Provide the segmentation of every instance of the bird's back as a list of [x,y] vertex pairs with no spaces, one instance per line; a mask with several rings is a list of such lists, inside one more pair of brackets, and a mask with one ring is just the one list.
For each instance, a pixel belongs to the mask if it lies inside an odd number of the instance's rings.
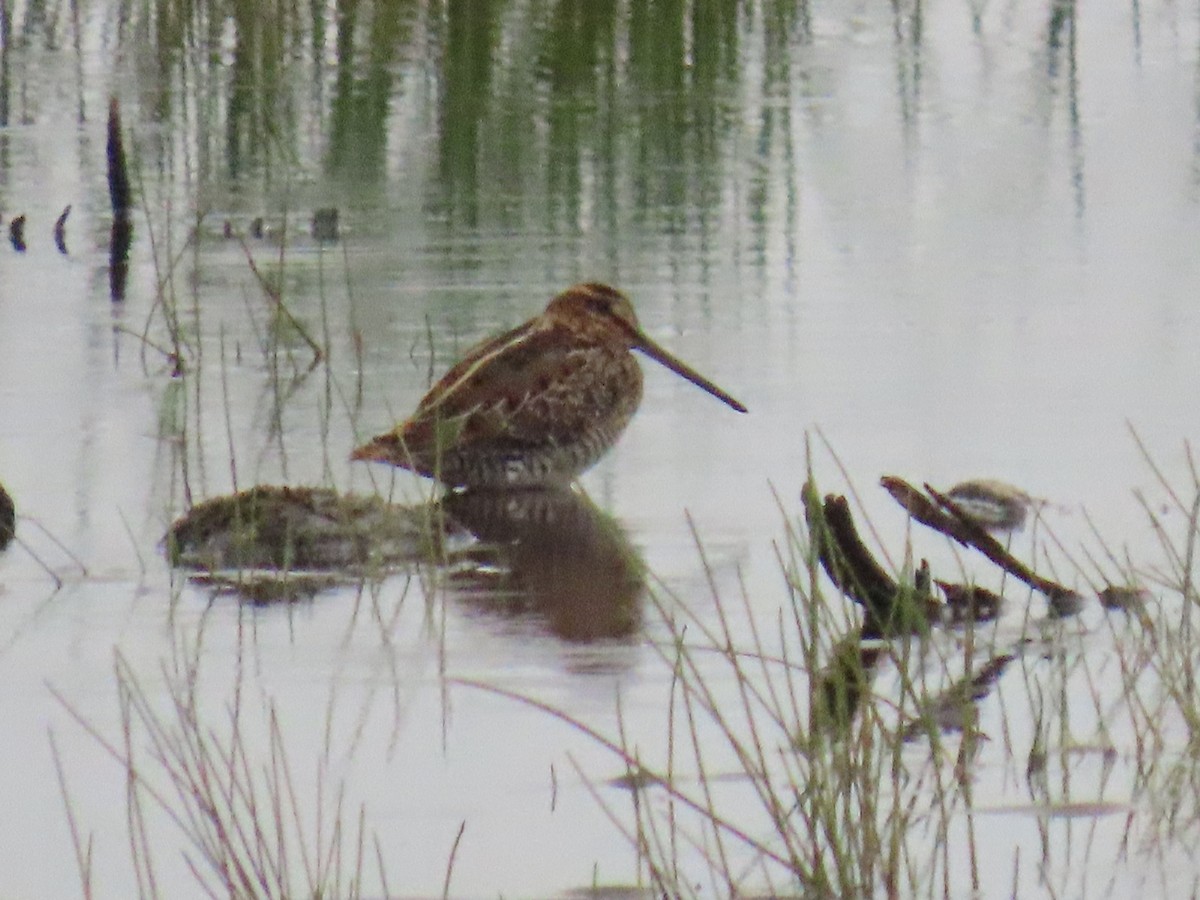
[[400,426],[398,437],[414,463],[408,467],[451,484],[510,485],[568,481],[598,460],[623,431],[642,400],[642,373],[630,350],[604,342],[584,340],[577,334],[535,321],[478,346],[430,390],[412,417]]

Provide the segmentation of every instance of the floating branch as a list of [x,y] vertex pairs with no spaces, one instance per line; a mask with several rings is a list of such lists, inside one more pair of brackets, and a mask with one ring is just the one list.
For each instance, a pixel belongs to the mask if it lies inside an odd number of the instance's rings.
[[65,256],[68,252],[65,237],[65,230],[66,222],[71,211],[71,205],[67,205],[62,212],[56,221],[53,232],[55,244],[59,252]]

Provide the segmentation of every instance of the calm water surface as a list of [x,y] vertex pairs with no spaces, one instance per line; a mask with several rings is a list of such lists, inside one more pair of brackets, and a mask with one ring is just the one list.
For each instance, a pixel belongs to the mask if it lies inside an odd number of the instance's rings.
[[[410,411],[435,376],[472,342],[539,312],[551,295],[576,280],[608,280],[629,292],[647,332],[747,404],[744,418],[648,362],[644,406],[615,450],[581,484],[658,583],[711,624],[714,596],[691,529],[701,536],[714,587],[771,620],[786,599],[773,545],[798,509],[809,437],[822,487],[845,489],[833,447],[895,560],[902,556],[906,521],[874,483],[885,472],[945,486],[967,477],[999,477],[1049,501],[1046,520],[1070,555],[1092,537],[1081,509],[1112,544],[1148,556],[1157,545],[1134,489],[1163,502],[1131,427],[1181,487],[1188,482],[1184,444],[1200,435],[1193,385],[1200,379],[1200,28],[1194,8],[1174,3],[708,3],[378,3],[284,9],[269,23],[242,5],[9,4],[0,65],[0,216],[27,215],[27,252],[0,248],[0,478],[18,503],[21,540],[0,559],[0,794],[11,814],[0,827],[0,894],[69,897],[80,885],[50,739],[54,737],[76,824],[90,841],[95,895],[128,897],[148,876],[130,861],[124,771],[67,709],[122,746],[119,665],[159,710],[188,659],[197,660],[197,705],[221,734],[237,701],[253,758],[267,759],[266,712],[273,707],[305,811],[344,788],[343,817],[366,822],[371,892],[377,838],[393,893],[439,895],[459,825],[451,894],[530,896],[637,881],[635,856],[583,785],[622,774],[616,759],[546,714],[450,682],[470,678],[529,694],[613,734],[619,691],[627,733],[647,754],[662,746],[670,675],[651,645],[666,629],[646,610],[619,636],[596,642],[565,638],[555,608],[525,608],[473,586],[399,575],[370,590],[338,588],[291,607],[251,608],[169,572],[157,542],[188,503],[258,484],[324,485],[420,503],[432,490],[417,478],[347,462],[349,449]],[[1194,867],[1116,859],[1125,816],[1071,822],[996,811],[976,816],[983,892],[1113,893],[1192,884]],[[110,94],[121,99],[139,203],[126,300],[109,302],[103,123]],[[976,803],[995,809],[1031,802],[1006,753],[1027,754],[1030,697],[1006,696],[1006,709],[983,712],[995,740],[981,760]],[[246,246],[330,354],[312,372],[304,343],[279,331],[240,243],[221,237],[225,221],[243,233],[261,215],[269,234]],[[195,891],[170,821],[149,807],[155,884],[168,897]],[[1083,758],[1059,800],[1131,799],[1125,781]],[[307,228],[316,208],[338,207],[342,240],[319,245]],[[133,752],[154,784],[171,787],[151,751],[135,739]],[[187,375],[172,376],[170,315],[185,341]],[[1089,610],[1062,653],[1071,657],[1100,626]],[[55,250],[50,227],[68,203],[67,254]],[[933,538],[915,535],[934,562],[955,558]],[[602,785],[600,795],[624,812],[626,795]],[[971,886],[966,870],[949,868],[955,890]],[[1060,555],[1059,576],[1087,587]],[[65,581],[59,591],[30,550]]]

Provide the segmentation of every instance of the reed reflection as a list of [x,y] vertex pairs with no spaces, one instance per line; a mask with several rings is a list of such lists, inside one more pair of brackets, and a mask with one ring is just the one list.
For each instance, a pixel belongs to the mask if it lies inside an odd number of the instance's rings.
[[[1046,88],[1050,95],[1048,99],[1052,101],[1055,94],[1064,93],[1068,122],[1068,149],[1070,164],[1070,174],[1076,217],[1083,219],[1086,204],[1084,150],[1079,95],[1079,74],[1077,62],[1077,24],[1075,0],[1056,0],[1051,6],[1046,36]],[[1064,62],[1066,67],[1066,75],[1060,77],[1060,66]]]
[[[403,48],[410,46],[414,38],[414,24],[421,8],[417,0],[385,0],[377,4],[362,3],[358,0],[340,0],[337,4],[335,81],[329,116],[330,129],[325,167],[326,173],[359,183],[376,183],[385,179],[390,105],[397,90],[397,65],[401,60]],[[314,44],[321,30],[314,22]]]
[[452,591],[461,602],[476,609],[514,617],[537,616],[552,635],[574,643],[635,636],[641,625],[645,567],[617,521],[597,508],[584,494],[565,488],[508,491],[471,491],[449,495],[442,503],[448,519],[466,529],[481,542],[471,553],[473,565],[452,570]]
[[478,224],[479,180],[478,166],[491,91],[493,46],[500,27],[495,6],[490,0],[449,0],[446,11],[446,42],[443,57],[441,107],[439,111],[439,149],[440,181],[450,207],[459,212],[464,223],[471,226]]
[[230,177],[236,179],[255,166],[265,162],[265,152],[280,125],[289,136],[296,133],[295,125],[290,120],[286,91],[287,75],[286,44],[290,34],[286,27],[264,26],[262,10],[256,4],[234,3],[231,7],[233,44],[230,57],[228,114],[225,125],[225,153]]
[[[864,629],[840,639],[834,646],[826,665],[816,672],[808,736],[826,735],[842,740],[851,736],[864,708],[876,703],[875,689],[882,672],[891,672],[903,683],[912,679],[912,666],[920,662],[924,654],[920,639],[908,638],[886,642],[875,639]],[[897,727],[905,742],[932,737],[936,734],[961,734],[972,738],[979,730],[979,707],[995,688],[1006,669],[1017,657],[1015,652],[979,653],[959,677],[945,680],[938,689],[925,695],[915,707],[906,710],[902,701],[896,707],[904,710]],[[973,750],[978,748],[978,741],[971,740]]]

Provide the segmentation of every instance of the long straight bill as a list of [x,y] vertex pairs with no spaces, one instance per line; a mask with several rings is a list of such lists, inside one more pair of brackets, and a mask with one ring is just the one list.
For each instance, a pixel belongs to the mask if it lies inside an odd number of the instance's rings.
[[748,412],[745,406],[723,390],[679,360],[640,331],[636,335],[635,348],[664,366],[722,401],[734,409],[743,413]]

